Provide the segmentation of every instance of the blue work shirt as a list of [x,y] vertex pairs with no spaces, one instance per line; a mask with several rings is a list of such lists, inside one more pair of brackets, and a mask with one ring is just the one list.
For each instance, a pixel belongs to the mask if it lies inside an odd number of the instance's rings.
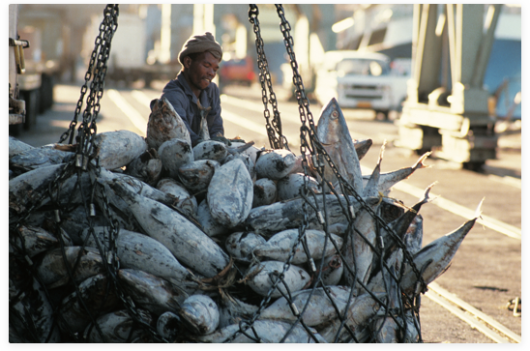
[[[175,110],[184,121],[189,130],[192,143],[193,146],[199,138],[198,134],[200,130],[201,117],[199,108],[197,104],[198,99],[191,89],[182,71],[178,74],[176,79],[172,80],[164,87],[162,97],[167,99],[171,103]],[[199,95],[200,101],[200,105],[204,108],[211,107],[206,118],[209,132],[211,137],[220,135],[224,136],[223,122],[221,117],[220,92],[216,84],[212,82],[207,88],[201,91]]]

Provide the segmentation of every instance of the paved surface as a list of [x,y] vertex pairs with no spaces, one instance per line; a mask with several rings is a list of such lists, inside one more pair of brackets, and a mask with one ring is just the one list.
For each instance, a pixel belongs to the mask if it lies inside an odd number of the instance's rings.
[[[508,301],[521,295],[521,240],[514,239],[477,224],[463,242],[449,270],[436,280],[438,284],[521,335],[521,320],[505,307]],[[427,163],[430,167],[416,172],[406,183],[421,189],[437,181],[432,192],[473,211],[485,196],[482,213],[521,230],[521,212],[522,140],[520,127],[513,123],[499,139],[498,159],[487,161],[481,173],[468,171],[442,160],[428,159]],[[352,137],[362,139],[366,134],[373,139],[374,144],[361,163],[368,169],[372,169],[375,165],[383,139],[388,142],[382,165],[382,173],[413,165],[419,156],[392,146],[392,140],[397,138],[397,128],[393,122],[374,121],[372,112],[347,110],[345,112]],[[263,127],[264,122],[260,91],[256,86],[251,89],[232,87],[226,90],[229,96],[223,100],[223,112],[235,118],[247,118],[247,122],[240,123],[225,117],[225,129],[228,137],[239,135],[246,140],[254,140],[258,146],[268,146],[268,141],[262,133],[250,130],[252,124]],[[492,341],[424,296],[420,315],[424,342],[431,343],[491,343]],[[56,87],[56,101],[53,109],[38,117],[36,128],[19,136],[21,140],[35,146],[56,142],[69,125],[79,96],[80,86],[61,86]],[[424,219],[424,245],[437,238],[458,228],[466,220],[459,215],[442,210],[434,202],[422,207],[420,212]],[[109,97],[107,92],[102,100],[101,115],[98,121],[98,132],[121,129],[127,129],[144,135],[145,131],[133,124]],[[294,144],[298,138],[300,122],[296,103],[286,101],[286,93],[278,89],[279,106],[285,133]],[[156,89],[140,89],[143,98],[128,89],[116,89],[145,120],[149,116],[148,100],[160,96],[161,86]],[[409,207],[417,201],[418,197],[399,190],[392,190],[391,196],[400,199]],[[321,107],[315,104],[310,107],[316,124]],[[240,104],[243,99],[249,104]]]

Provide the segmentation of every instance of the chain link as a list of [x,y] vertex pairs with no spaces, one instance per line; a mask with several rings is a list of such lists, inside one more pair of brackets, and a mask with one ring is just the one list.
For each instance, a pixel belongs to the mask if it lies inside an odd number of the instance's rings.
[[92,52],[87,71],[85,75],[85,81],[81,89],[81,96],[77,103],[73,119],[70,124],[68,130],[63,133],[59,139],[59,143],[63,142],[68,138],[68,144],[73,144],[74,133],[87,91],[89,81],[94,78],[90,85],[90,92],[87,98],[85,111],[83,113],[83,120],[78,132],[77,141],[79,144],[78,154],[82,152],[86,156],[91,150],[92,137],[96,134],[96,120],[100,109],[99,100],[103,95],[104,81],[107,69],[107,61],[109,57],[111,41],[114,34],[117,28],[117,20],[119,13],[119,5],[107,5],[104,11],[104,18],[99,28],[99,35],[96,37],[94,50]]
[[[273,90],[271,76],[268,66],[268,62],[265,53],[263,40],[261,36],[260,26],[258,18],[259,10],[255,4],[250,4],[248,13],[250,22],[253,26],[253,30],[256,36],[257,63],[260,71],[259,76],[260,82],[262,89],[262,101],[264,105],[264,115],[266,122],[266,128],[270,144],[273,149],[280,149],[284,148],[289,150],[287,139],[282,133],[282,129],[280,113],[278,109],[276,95]],[[272,126],[270,120],[270,112],[268,108],[268,104],[269,100],[273,110]],[[267,96],[267,87],[269,93],[270,97]]]

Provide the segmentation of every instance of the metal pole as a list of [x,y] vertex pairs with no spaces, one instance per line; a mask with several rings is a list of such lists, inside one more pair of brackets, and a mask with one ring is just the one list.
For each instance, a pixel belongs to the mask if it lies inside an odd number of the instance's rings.
[[473,87],[481,88],[483,84],[485,72],[487,65],[490,56],[494,38],[495,31],[502,5],[500,3],[495,5],[490,5],[488,11],[486,19],[486,31],[483,36],[481,44],[477,58],[477,63],[474,70],[471,85]]

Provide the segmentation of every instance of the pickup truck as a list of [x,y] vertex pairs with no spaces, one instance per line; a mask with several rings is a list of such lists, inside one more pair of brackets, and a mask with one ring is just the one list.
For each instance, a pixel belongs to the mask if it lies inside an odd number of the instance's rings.
[[393,65],[389,57],[380,53],[344,50],[325,52],[323,63],[316,73],[315,94],[318,101],[324,106],[332,97],[336,98],[341,108],[371,109],[378,113],[382,113],[386,120],[390,110],[400,111],[407,95],[407,81],[410,77],[410,68],[404,60],[398,61],[400,65]]

